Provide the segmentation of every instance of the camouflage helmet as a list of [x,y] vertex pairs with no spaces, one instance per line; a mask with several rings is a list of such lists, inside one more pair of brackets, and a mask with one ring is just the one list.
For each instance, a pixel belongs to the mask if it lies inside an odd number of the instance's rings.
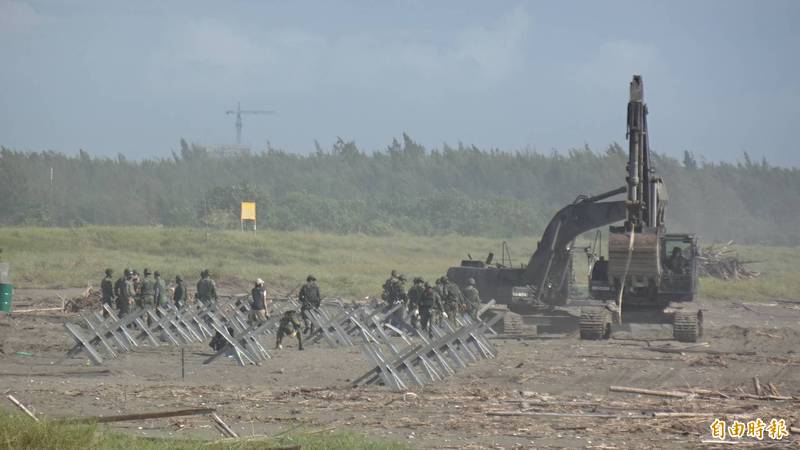
[[147,276],[151,274],[150,270],[147,268],[146,267],[143,271],[144,276]]
[[471,286],[474,286],[476,283],[475,279],[471,277],[467,280],[467,284]]
[[391,275],[393,277],[397,277],[398,273],[397,274],[397,270],[393,269],[392,268],[390,276]]
[[176,275],[175,277],[175,281],[178,282],[182,282],[183,280],[181,275]]
[[415,284],[419,284],[423,283],[423,279],[420,277],[414,277],[413,282]]
[[306,279],[307,282],[316,281],[316,279],[314,275],[313,274],[309,274]]
[[156,270],[156,272],[155,270],[153,274],[155,277],[159,277],[161,276],[160,271]]
[[208,277],[210,274],[209,270],[207,269],[203,269],[200,274],[202,278]]
[[113,269],[109,268],[106,268],[105,271],[105,275],[110,276],[112,276],[113,272]]
[[430,289],[431,287],[430,283],[428,282],[424,282],[424,288],[426,289]]
[[407,279],[405,275],[404,274],[400,274],[398,277],[399,280],[404,282],[408,280]]
[[126,277],[131,276],[133,274],[130,268],[125,268],[123,272],[123,275]]

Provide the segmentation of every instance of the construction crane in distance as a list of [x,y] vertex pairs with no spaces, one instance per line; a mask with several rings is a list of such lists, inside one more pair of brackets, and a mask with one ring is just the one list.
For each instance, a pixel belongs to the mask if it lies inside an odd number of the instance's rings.
[[241,145],[242,118],[242,114],[251,114],[258,115],[256,114],[269,115],[276,114],[276,111],[270,110],[242,110],[239,102],[237,102],[237,106],[236,110],[227,110],[226,115],[236,114],[235,128],[236,126],[236,144]]

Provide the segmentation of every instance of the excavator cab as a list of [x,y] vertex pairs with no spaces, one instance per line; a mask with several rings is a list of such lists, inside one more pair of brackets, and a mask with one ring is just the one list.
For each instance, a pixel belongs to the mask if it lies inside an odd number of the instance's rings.
[[599,259],[591,264],[589,271],[589,277],[588,284],[590,297],[599,300],[611,300],[615,298],[615,293],[608,281],[608,260],[603,256],[599,256]]
[[659,291],[659,296],[670,302],[681,302],[692,301],[697,291],[697,273],[698,269],[697,260],[699,249],[696,236],[692,234],[667,234],[662,238],[660,253],[662,258],[661,263],[663,267]]

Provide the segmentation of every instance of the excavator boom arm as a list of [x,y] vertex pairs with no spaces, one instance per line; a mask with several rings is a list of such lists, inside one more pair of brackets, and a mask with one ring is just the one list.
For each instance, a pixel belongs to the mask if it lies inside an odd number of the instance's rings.
[[525,271],[524,278],[528,284],[537,288],[538,296],[542,296],[544,292],[544,285],[551,273],[563,273],[564,265],[569,263],[569,252],[568,245],[578,236],[587,231],[617,222],[625,220],[626,216],[626,201],[619,201],[601,202],[601,200],[626,191],[625,186],[612,191],[579,201],[563,208],[553,217],[544,232],[535,252],[531,257]]

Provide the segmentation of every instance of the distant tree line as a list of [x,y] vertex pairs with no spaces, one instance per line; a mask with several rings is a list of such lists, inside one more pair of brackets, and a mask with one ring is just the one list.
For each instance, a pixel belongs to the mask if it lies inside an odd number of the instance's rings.
[[[224,155],[182,140],[180,151],[165,159],[133,161],[120,154],[116,159],[93,157],[81,150],[75,157],[55,152],[22,152],[4,148],[0,149],[0,225],[79,226],[86,224],[238,227],[239,201],[257,201],[258,227],[282,230],[304,229],[338,233],[390,234],[398,231],[425,235],[451,233],[497,237],[539,234],[555,212],[581,194],[595,194],[624,185],[626,153],[617,143],[600,152],[584,148],[546,155],[538,152],[486,150],[464,145],[428,150],[405,134],[382,151],[364,152],[353,142],[340,139],[328,150],[317,144],[315,153],[301,155],[270,148],[262,152]],[[752,161],[746,153],[742,163],[712,163],[699,160],[688,150],[681,159],[655,154],[655,168],[665,180],[669,195],[667,219],[669,229],[676,232],[697,232],[706,241],[734,239],[738,242],[785,244],[800,244],[800,171]]]

